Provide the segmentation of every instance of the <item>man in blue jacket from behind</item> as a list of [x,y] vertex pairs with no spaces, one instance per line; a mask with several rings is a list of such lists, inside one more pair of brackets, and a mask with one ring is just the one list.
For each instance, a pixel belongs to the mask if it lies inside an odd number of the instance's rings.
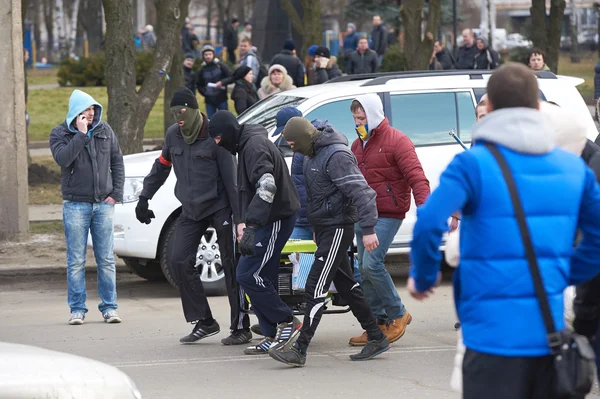
[[[414,228],[411,252],[412,267],[408,284],[409,291],[417,300],[426,298],[437,281],[441,257],[439,249],[444,232],[448,231],[447,220],[457,209],[462,215],[460,248],[461,260],[454,278],[454,293],[456,308],[462,326],[464,343],[467,349],[463,361],[463,394],[465,399],[551,399],[556,397],[553,384],[555,372],[546,332],[510,196],[500,168],[485,143],[495,144],[508,163],[519,193],[556,328],[564,329],[563,306],[563,291],[569,285],[574,285],[590,279],[600,272],[600,192],[594,174],[580,157],[555,147],[555,133],[546,123],[539,107],[537,78],[525,66],[509,64],[500,68],[490,77],[487,89],[489,114],[474,127],[473,138],[476,143],[471,150],[458,154],[440,177],[439,186],[418,210],[418,219]],[[583,239],[573,252],[573,239],[578,229],[583,233]]]

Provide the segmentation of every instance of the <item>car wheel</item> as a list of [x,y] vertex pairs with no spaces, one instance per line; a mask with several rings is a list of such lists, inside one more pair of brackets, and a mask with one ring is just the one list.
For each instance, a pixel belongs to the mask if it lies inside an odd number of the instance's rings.
[[[226,293],[226,288],[224,270],[222,264],[222,260],[217,241],[217,234],[213,228],[209,228],[202,238],[196,256],[196,263],[204,289],[207,295],[222,295]],[[168,262],[169,256],[173,249],[173,241],[176,222],[173,222],[167,229],[161,242],[160,247],[160,262],[162,270],[166,279],[173,287],[178,288],[173,266]]]
[[165,281],[165,276],[162,270],[160,263],[154,260],[143,260],[135,258],[123,258],[124,263],[138,276],[145,279],[149,281]]

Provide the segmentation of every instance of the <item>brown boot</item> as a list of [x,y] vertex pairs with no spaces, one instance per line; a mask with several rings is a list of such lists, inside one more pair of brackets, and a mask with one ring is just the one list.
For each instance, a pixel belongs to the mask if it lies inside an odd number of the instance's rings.
[[406,328],[412,321],[412,317],[408,311],[401,318],[395,319],[388,325],[387,334],[386,334],[390,343],[396,342],[398,340],[405,334]]
[[[352,346],[363,346],[367,345],[368,337],[366,330],[361,336],[356,337],[352,337],[349,341],[349,345]],[[379,328],[380,328],[384,335],[387,335],[387,328],[386,324],[378,324]]]

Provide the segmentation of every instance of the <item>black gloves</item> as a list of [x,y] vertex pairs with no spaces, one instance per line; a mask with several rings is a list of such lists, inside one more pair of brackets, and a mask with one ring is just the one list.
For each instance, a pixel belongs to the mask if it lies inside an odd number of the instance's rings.
[[239,251],[242,256],[249,256],[254,255],[254,249],[255,241],[256,229],[251,227],[247,227],[244,229],[244,233],[238,247]]
[[152,218],[155,218],[153,211],[148,209],[148,198],[141,196],[140,195],[138,203],[135,210],[136,214],[136,217],[140,223],[150,224]]

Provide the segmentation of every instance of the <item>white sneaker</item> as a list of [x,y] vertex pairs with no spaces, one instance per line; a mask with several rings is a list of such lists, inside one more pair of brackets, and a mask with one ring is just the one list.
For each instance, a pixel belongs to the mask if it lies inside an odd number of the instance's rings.
[[108,323],[121,323],[122,321],[115,310],[108,310],[110,311],[106,311],[103,315],[104,321]]
[[69,322],[70,325],[82,325],[84,322],[85,314],[82,312],[72,312],[71,315]]

